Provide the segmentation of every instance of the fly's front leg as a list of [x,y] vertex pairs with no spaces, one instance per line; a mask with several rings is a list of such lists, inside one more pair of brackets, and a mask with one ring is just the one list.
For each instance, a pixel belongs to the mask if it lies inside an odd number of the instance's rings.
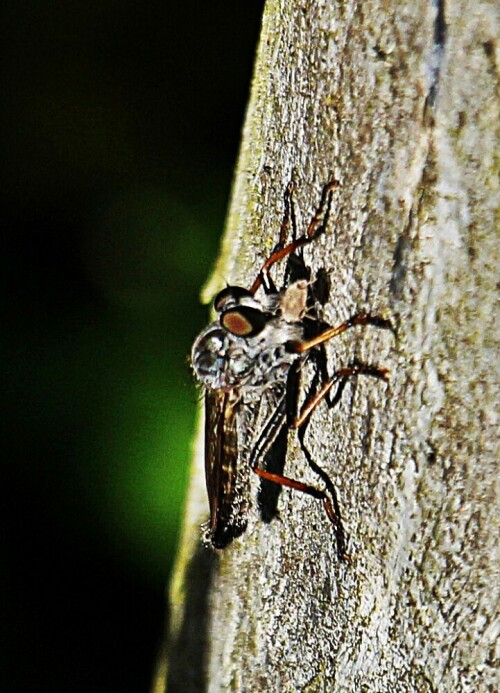
[[306,237],[312,240],[325,230],[327,222],[329,217],[332,200],[332,193],[338,186],[338,181],[331,176],[330,180],[323,188],[319,207],[310,222],[306,233]]
[[250,289],[251,293],[255,293],[262,285],[266,293],[276,293],[277,289],[270,274],[270,270],[273,265],[282,258],[286,256],[289,252],[282,252],[289,247],[286,243],[289,236],[290,226],[292,229],[292,239],[295,240],[296,236],[296,220],[293,199],[293,194],[295,187],[292,179],[285,189],[284,198],[284,212],[280,228],[279,240],[274,247],[270,255],[261,268]]
[[[323,188],[320,204],[313,218],[310,223],[307,232],[302,236],[296,239],[296,225],[292,197],[294,186],[293,182],[289,183],[285,192],[285,214],[281,225],[279,242],[268,259],[264,262],[249,291],[254,294],[262,285],[266,286],[266,280],[271,281],[270,285],[274,286],[269,274],[270,269],[274,264],[312,241],[325,230],[327,223],[333,195],[333,190],[338,186],[337,181],[332,179]],[[292,224],[293,239],[288,245],[284,245],[290,224]]]
[[289,236],[290,226],[292,231],[292,241],[296,239],[297,233],[296,219],[294,206],[293,195],[296,187],[292,179],[285,189],[284,198],[284,207],[285,209],[283,218],[280,229],[280,234],[278,243],[273,251],[273,253],[284,247]]

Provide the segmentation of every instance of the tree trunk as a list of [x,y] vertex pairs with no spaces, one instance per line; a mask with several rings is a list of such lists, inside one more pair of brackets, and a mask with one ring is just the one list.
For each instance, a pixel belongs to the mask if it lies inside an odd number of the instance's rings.
[[[207,298],[227,280],[247,287],[278,237],[285,187],[294,174],[299,228],[305,228],[332,173],[338,182],[327,232],[304,252],[313,273],[324,267],[330,276],[330,301],[321,317],[334,326],[360,310],[391,318],[398,336],[372,328],[352,330],[328,345],[330,371],[346,364],[354,358],[390,368],[390,385],[364,378],[348,385],[337,409],[320,405],[312,417],[305,440],[310,452],[335,482],[349,540],[350,563],[338,562],[334,533],[318,501],[285,489],[278,500],[279,518],[262,523],[255,499],[260,482],[252,481],[253,508],[247,533],[217,554],[202,544],[200,526],[207,519],[201,435],[196,450],[184,533],[171,594],[171,621],[167,676],[165,657],[159,667],[154,691],[182,692],[259,691],[451,691],[498,691],[494,667],[496,589],[498,585],[495,404],[498,394],[494,368],[497,343],[494,320],[497,267],[495,217],[498,201],[498,173],[494,158],[498,120],[495,4],[477,0],[380,2],[268,0],[220,265],[205,293]],[[295,478],[315,480],[295,436],[290,434],[286,471]]]

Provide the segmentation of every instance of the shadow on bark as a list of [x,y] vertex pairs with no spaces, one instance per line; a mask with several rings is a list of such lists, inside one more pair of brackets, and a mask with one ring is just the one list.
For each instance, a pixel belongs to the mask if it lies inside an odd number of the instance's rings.
[[[268,524],[279,515],[277,506],[282,486],[262,478],[257,501],[262,521]],[[287,449],[287,444],[288,428],[283,426],[275,441],[265,456],[263,467],[268,471],[279,475],[283,475]]]
[[185,585],[186,594],[184,599],[185,609],[183,623],[175,636],[171,635],[169,646],[169,667],[166,690],[170,693],[203,693],[207,688],[207,661],[210,650],[208,643],[209,613],[208,597],[214,572],[217,566],[218,558],[215,552],[200,544],[191,560],[186,574]]

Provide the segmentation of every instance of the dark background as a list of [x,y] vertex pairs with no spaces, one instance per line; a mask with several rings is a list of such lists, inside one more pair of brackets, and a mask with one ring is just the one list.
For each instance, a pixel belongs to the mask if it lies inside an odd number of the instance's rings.
[[146,693],[163,628],[164,590],[172,567],[187,480],[197,395],[186,359],[193,338],[208,317],[197,296],[217,252],[247,96],[263,1],[239,2],[97,2],[2,2],[1,130],[2,134],[1,284],[2,310],[1,353],[3,414],[2,497],[1,643],[0,692]]

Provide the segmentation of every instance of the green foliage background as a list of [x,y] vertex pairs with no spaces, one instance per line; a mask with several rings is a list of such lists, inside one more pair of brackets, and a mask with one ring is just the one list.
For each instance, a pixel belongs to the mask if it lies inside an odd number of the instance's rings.
[[217,252],[247,94],[263,2],[179,3],[86,2],[42,3],[7,1],[2,7],[2,180],[2,396],[4,400],[3,517],[2,623],[3,629],[1,691],[146,692],[163,625],[163,595],[175,549],[186,485],[197,396],[187,362],[191,341],[206,320],[207,310],[199,305],[199,292]]

